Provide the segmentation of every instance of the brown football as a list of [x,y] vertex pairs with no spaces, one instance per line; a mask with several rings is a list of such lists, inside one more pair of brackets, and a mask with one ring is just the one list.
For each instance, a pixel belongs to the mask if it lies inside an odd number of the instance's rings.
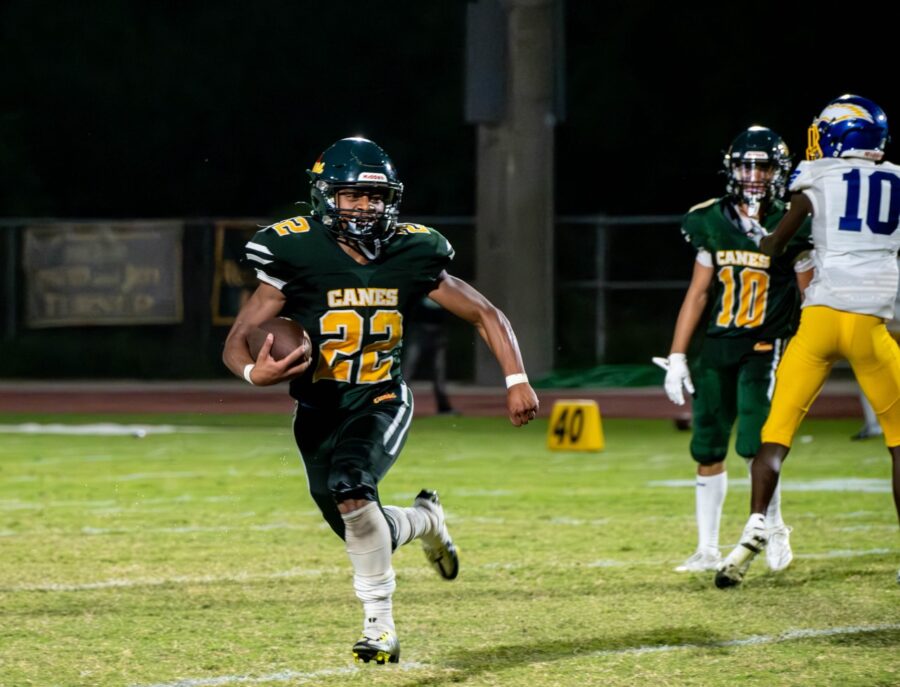
[[276,360],[280,360],[292,352],[298,347],[305,346],[307,350],[297,362],[302,362],[310,356],[311,349],[308,335],[302,325],[291,319],[283,317],[276,317],[265,321],[247,335],[247,342],[250,353],[255,361],[268,333],[272,333],[274,338],[270,354]]

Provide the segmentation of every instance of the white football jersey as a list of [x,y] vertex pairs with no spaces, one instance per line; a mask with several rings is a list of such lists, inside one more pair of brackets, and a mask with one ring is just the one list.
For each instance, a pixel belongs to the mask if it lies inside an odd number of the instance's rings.
[[822,305],[839,310],[874,315],[891,320],[894,313],[894,302],[898,292],[898,269],[897,254],[900,247],[900,167],[891,163],[881,163],[855,158],[833,158],[801,162],[790,179],[790,192],[802,192],[810,199],[813,208],[812,237],[814,245],[815,275],[804,296],[803,306]]

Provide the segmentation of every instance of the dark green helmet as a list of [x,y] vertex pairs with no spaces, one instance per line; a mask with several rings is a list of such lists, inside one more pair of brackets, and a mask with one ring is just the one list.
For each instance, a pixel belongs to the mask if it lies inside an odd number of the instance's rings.
[[[341,241],[346,243],[370,259],[377,259],[383,247],[394,235],[403,188],[392,162],[384,150],[370,140],[362,138],[344,138],[326,149],[308,172],[311,180],[311,195],[312,213]],[[340,211],[336,195],[339,190],[348,188],[371,190],[384,199],[384,212]]]
[[783,195],[791,166],[791,159],[789,151],[782,138],[768,127],[752,126],[736,137],[724,155],[723,164],[727,179],[726,190],[736,203],[749,205],[751,215],[758,215],[760,204],[779,198]]

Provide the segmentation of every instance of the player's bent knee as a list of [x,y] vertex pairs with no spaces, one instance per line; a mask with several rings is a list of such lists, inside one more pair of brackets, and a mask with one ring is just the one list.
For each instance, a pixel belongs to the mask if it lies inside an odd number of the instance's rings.
[[726,452],[705,453],[692,450],[691,454],[694,461],[701,466],[706,467],[711,467],[718,463],[724,463],[726,456]]
[[351,500],[377,501],[377,493],[374,485],[363,483],[352,483],[341,480],[330,486],[331,495],[335,503],[340,503]]

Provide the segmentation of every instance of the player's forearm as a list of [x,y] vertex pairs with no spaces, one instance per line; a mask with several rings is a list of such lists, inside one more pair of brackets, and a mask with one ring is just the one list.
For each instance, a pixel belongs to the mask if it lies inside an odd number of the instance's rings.
[[223,362],[230,371],[238,377],[243,377],[243,371],[246,365],[254,362],[251,356],[247,343],[247,334],[249,330],[249,326],[243,322],[237,321],[229,333],[224,346],[222,358]]
[[488,304],[481,309],[478,319],[474,324],[477,330],[497,360],[505,376],[525,372],[521,354],[515,334],[505,314],[493,305]]
[[707,300],[707,293],[693,294],[689,292],[684,301],[677,317],[670,353],[686,353],[691,340],[704,311]]
[[761,252],[766,255],[772,257],[776,257],[783,254],[789,240],[782,235],[774,233],[761,238],[759,247]]
[[803,224],[807,217],[812,211],[812,203],[804,193],[795,193],[792,197],[789,209],[781,219],[773,232],[760,241],[760,251],[771,257],[776,257],[783,254],[788,244]]

